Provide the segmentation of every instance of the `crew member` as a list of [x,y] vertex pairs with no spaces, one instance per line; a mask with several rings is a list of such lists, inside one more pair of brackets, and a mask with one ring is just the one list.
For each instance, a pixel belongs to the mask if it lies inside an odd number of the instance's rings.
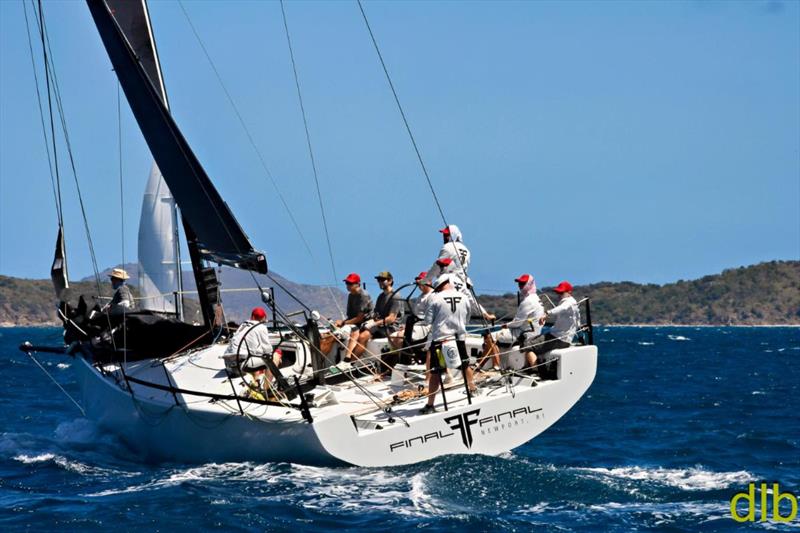
[[359,355],[354,352],[358,343],[359,327],[366,319],[372,308],[372,302],[370,296],[361,286],[361,277],[356,273],[350,273],[344,280],[348,294],[346,313],[346,319],[334,321],[334,326],[339,329],[335,334],[342,341],[346,341],[347,345],[345,353],[342,360],[346,362],[351,362],[354,355]]
[[372,318],[363,323],[358,334],[357,343],[353,353],[358,357],[362,354],[371,338],[385,338],[398,330],[399,320],[403,313],[403,301],[393,293],[393,275],[387,271],[382,271],[375,278],[382,291],[376,301],[372,314]]
[[[529,346],[537,356],[542,356],[552,350],[570,347],[580,323],[580,314],[577,302],[572,295],[573,287],[568,281],[562,281],[553,291],[561,296],[558,305],[546,313],[545,317],[539,321],[544,324],[545,320],[553,319],[554,323],[549,332],[538,336],[530,341]],[[542,361],[547,362],[550,367],[550,361]]]
[[135,302],[129,287],[127,286],[126,281],[130,277],[124,269],[120,268],[114,268],[109,275],[114,293],[111,300],[100,311],[107,312],[112,315],[120,315],[133,311],[135,307]]
[[467,291],[471,283],[467,275],[470,263],[471,254],[469,250],[463,243],[463,239],[461,231],[456,224],[451,224],[440,230],[443,240],[443,244],[436,260],[427,273],[427,279],[432,281],[438,279],[442,274],[451,273],[455,273],[457,278],[452,280],[454,285],[458,290]]
[[[264,359],[273,356],[273,346],[270,342],[268,328],[266,323],[267,317],[266,311],[260,307],[252,309],[250,319],[243,322],[229,340],[228,345],[222,357],[225,361],[226,367],[232,375],[239,375],[242,369],[253,371],[268,366]],[[277,359],[273,357],[273,362],[276,366],[280,366],[280,357],[278,354]]]
[[527,369],[534,369],[537,359],[536,354],[533,349],[533,341],[540,335],[542,327],[542,320],[545,316],[545,312],[538,295],[535,281],[532,275],[525,273],[515,279],[519,289],[519,302],[516,313],[512,321],[496,334],[495,340],[508,344],[519,343],[520,351],[524,353]]
[[[427,272],[420,272],[414,279],[415,283],[421,292],[420,297],[414,302],[413,313],[416,320],[413,325],[413,329],[411,337],[411,344],[415,345],[425,340],[430,331],[430,326],[425,320],[426,311],[429,304],[434,293],[431,281],[427,277]],[[402,348],[405,335],[405,326],[388,336],[390,343],[394,349],[398,349]]]
[[435,411],[434,403],[441,379],[441,371],[445,368],[458,368],[462,370],[469,390],[475,390],[472,369],[469,365],[465,341],[467,322],[472,314],[481,312],[486,320],[494,320],[494,316],[484,311],[476,304],[474,299],[455,289],[452,279],[458,277],[454,274],[445,274],[435,281],[436,292],[433,296],[426,312],[426,320],[432,327],[426,346],[429,350],[431,372],[428,379],[429,396],[427,404],[421,411],[423,415]]

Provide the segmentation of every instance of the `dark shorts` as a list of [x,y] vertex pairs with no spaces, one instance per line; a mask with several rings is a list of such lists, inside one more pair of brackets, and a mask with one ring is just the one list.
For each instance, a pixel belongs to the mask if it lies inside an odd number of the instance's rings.
[[368,329],[373,339],[386,338],[393,333],[399,329],[399,325],[396,323],[394,323],[386,326],[376,325]]
[[546,333],[532,338],[524,344],[523,349],[526,351],[532,351],[539,356],[552,350],[570,347],[572,345],[548,333]]
[[[445,366],[441,364],[437,352],[441,350],[441,342],[433,342],[431,346],[430,356],[430,366],[431,370],[437,370],[439,371],[444,370]],[[456,345],[463,365],[468,362],[469,358],[465,342],[457,340]]]

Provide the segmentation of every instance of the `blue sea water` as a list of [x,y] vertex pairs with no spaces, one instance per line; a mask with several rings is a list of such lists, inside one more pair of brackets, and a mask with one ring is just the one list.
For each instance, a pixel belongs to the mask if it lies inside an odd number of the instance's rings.
[[[290,464],[148,464],[82,416],[16,346],[25,339],[37,343],[58,342],[59,329],[0,328],[2,408],[0,412],[0,528],[4,531],[194,530],[211,528],[238,531],[282,530],[309,531],[416,528],[434,531],[467,530],[518,531],[541,530],[576,531],[739,531],[743,526],[730,519],[729,499],[752,481],[779,481],[782,491],[800,492],[800,328],[598,327],[600,358],[597,379],[585,397],[549,431],[518,449],[498,457],[467,456],[447,457],[403,468],[324,468]],[[49,371],[72,395],[79,395],[68,357],[39,355]],[[787,525],[763,521],[750,526],[760,529],[797,530],[800,518]]]

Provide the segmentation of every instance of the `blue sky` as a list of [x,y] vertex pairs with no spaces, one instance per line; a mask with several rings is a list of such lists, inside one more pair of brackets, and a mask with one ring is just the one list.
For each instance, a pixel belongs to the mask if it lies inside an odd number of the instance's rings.
[[[472,275],[479,292],[514,290],[513,277],[531,271],[542,284],[629,280],[660,283],[691,278],[765,260],[800,258],[800,2],[367,2],[365,6],[449,221],[460,225],[473,255]],[[330,283],[331,275],[278,3],[188,1],[184,4],[315,254],[313,260],[302,245],[176,2],[152,2],[150,7],[173,113],[204,166],[257,248],[266,251],[272,269],[298,282]],[[441,222],[354,2],[287,2],[287,11],[330,228],[338,277],[354,270],[370,276],[387,268],[403,280],[428,267],[439,249]],[[141,195],[150,165],[150,156],[124,100],[122,118],[124,213],[120,216],[117,81],[83,2],[45,2],[45,11],[80,180],[101,268],[122,261],[121,226],[124,217],[125,260],[134,260]],[[40,278],[48,276],[56,224],[21,2],[0,3],[0,274]],[[82,277],[92,272],[70,173],[61,159],[71,276]]]

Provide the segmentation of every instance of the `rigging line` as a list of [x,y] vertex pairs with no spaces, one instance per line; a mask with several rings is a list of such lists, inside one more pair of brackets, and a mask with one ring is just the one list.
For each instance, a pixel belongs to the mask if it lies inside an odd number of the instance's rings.
[[[289,206],[279,188],[263,157],[247,127],[242,116],[237,107],[221,76],[189,16],[181,0],[177,1],[196,39],[212,69],[239,121],[251,145],[255,151],[264,170],[276,191],[283,206],[290,218],[295,229],[302,241],[307,251],[314,262],[317,261]],[[264,290],[255,275],[252,271],[248,270],[252,279],[260,291]],[[270,275],[270,279],[275,280]]]
[[26,31],[36,89],[36,93],[43,138],[48,160],[48,165],[52,189],[59,225],[63,226],[63,217],[61,207],[58,200],[58,195],[56,189],[55,177],[51,156],[48,136],[47,136],[43,110],[40,92],[40,85],[38,77],[32,44],[31,30],[28,15],[26,1],[22,0],[23,7],[26,26]]
[[102,294],[100,277],[96,257],[95,251],[84,204],[83,197],[78,178],[71,144],[66,124],[66,119],[63,107],[57,75],[52,59],[53,55],[49,40],[41,7],[41,0],[39,0],[41,20],[36,19],[39,29],[47,43],[47,51],[49,51],[50,60],[45,63],[46,72],[49,72],[53,80],[54,93],[68,155],[75,184],[78,195],[79,204],[81,212],[93,269],[98,296]]
[[59,216],[59,223],[63,221],[61,210],[62,203],[60,174],[58,165],[57,144],[55,137],[55,127],[53,117],[53,109],[52,102],[49,70],[47,67],[48,61],[47,48],[45,42],[45,34],[42,5],[40,0],[38,0],[39,12],[39,21],[40,35],[45,67],[45,75],[49,114],[49,118],[53,151],[53,159],[57,188],[57,201]]
[[55,379],[44,367],[30,352],[25,352],[28,356],[53,382],[80,411],[84,417],[86,413],[83,407],[64,389],[62,385],[58,383]]
[[[310,312],[312,311],[308,306],[297,297],[282,284],[278,281],[271,275],[268,273],[265,275],[274,283],[285,292],[294,300],[299,304],[306,310]],[[259,291],[261,288],[259,285]]]
[[[121,108],[120,95],[120,84],[118,80],[116,93],[117,101],[118,140],[119,168],[119,185],[120,217],[121,226],[120,227],[122,268],[125,268],[125,231],[124,208],[123,166],[122,141]],[[126,307],[122,305],[122,313],[123,317],[122,324],[123,348],[123,364],[127,365],[127,344]]]
[[[385,62],[363,7],[361,0],[356,0],[358,6],[376,52],[397,106],[419,162],[445,227],[449,226],[442,207],[434,188],[433,184],[410,126]],[[464,276],[465,285],[468,276],[458,253],[455,253],[456,261]],[[468,288],[468,292],[472,297],[476,305],[480,306],[473,291]]]
[[442,207],[438,199],[426,166],[424,162],[419,149],[396,90],[390,76],[381,52],[364,10],[361,0],[356,0],[360,11],[377,54],[388,83],[410,139],[417,157],[443,222],[447,225],[447,221]]
[[201,48],[237,117],[252,147],[255,151],[261,165],[278,196],[294,227],[310,256],[313,258],[314,256],[310,246],[301,230],[294,216],[269,169],[261,152],[258,148],[235,103],[212,59],[189,16],[181,0],[177,1],[198,43]]
[[[386,405],[376,394],[371,392],[358,382],[358,379],[349,374],[348,372],[344,371],[343,375],[348,379],[380,410],[384,410]],[[276,305],[275,310],[276,312],[284,322],[296,334],[298,338],[312,346],[312,342],[310,340],[299,328],[290,326],[291,323],[288,319]],[[396,416],[408,426],[408,424],[402,416],[395,414]],[[323,354],[324,359],[329,362],[331,361],[326,354]]]
[[[301,88],[288,26],[288,23],[283,0],[280,0],[280,4],[283,21],[292,67],[297,94],[302,116],[308,150],[314,178],[319,206],[329,255],[332,274],[334,282],[338,281],[328,225],[319,183],[317,167],[312,146],[306,113],[302,96]],[[328,289],[339,313],[343,316],[345,316],[337,300],[333,295],[332,290],[329,285]]]

